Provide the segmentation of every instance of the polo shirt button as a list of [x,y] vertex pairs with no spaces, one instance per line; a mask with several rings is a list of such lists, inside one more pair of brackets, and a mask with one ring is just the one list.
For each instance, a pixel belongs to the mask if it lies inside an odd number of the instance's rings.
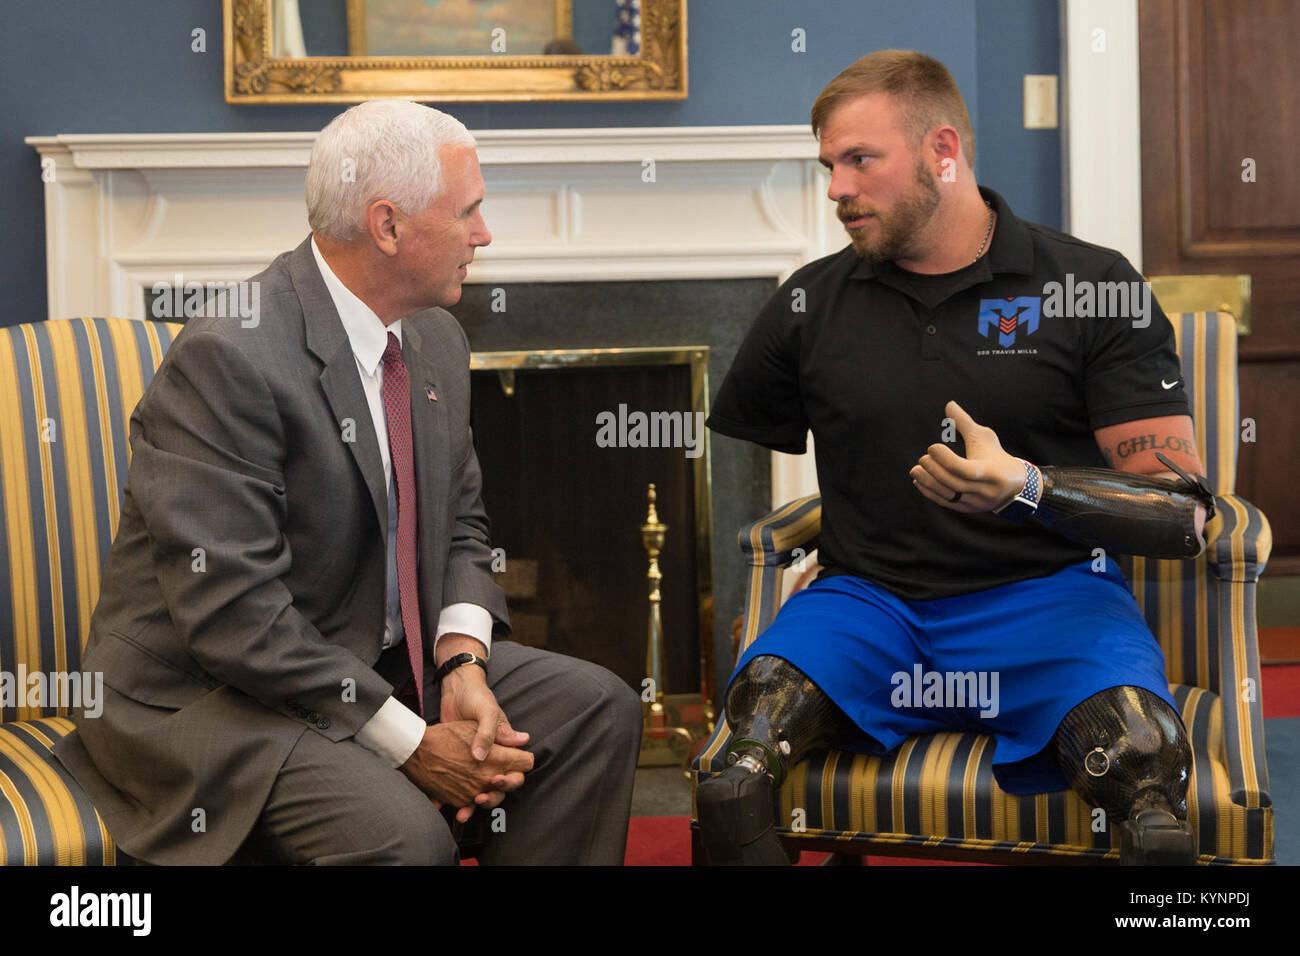
[[937,334],[937,329],[935,325],[931,324],[926,326],[926,330],[927,334],[932,335]]
[[328,729],[331,725],[331,720],[327,717],[322,717],[317,721],[316,725],[319,729],[324,730]]

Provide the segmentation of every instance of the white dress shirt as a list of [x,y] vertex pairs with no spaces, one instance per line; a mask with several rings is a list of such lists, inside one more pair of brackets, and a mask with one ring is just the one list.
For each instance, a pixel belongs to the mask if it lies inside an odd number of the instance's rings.
[[[311,243],[313,255],[350,341],[377,438],[391,503],[393,482],[387,427],[382,398],[382,356],[387,347],[387,336],[390,331],[402,342],[401,319],[386,327],[373,311],[343,284],[326,263],[313,237]],[[424,720],[391,696],[355,735],[357,742],[385,758],[396,768],[404,763],[418,747],[426,727]],[[491,614],[481,606],[461,602],[441,609],[433,646],[443,635],[450,632],[468,635],[480,641],[490,654],[492,623]],[[389,580],[383,647],[386,649],[404,640],[395,580]],[[389,575],[393,575],[397,531],[395,509],[390,507],[387,541]]]

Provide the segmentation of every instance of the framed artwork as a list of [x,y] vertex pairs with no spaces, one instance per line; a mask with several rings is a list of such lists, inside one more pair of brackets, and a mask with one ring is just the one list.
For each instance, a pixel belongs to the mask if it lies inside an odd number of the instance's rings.
[[430,102],[584,100],[683,100],[687,95],[687,0],[224,0],[225,101],[235,104],[354,103],[386,95]]
[[541,55],[551,43],[572,37],[572,0],[346,0],[349,56],[482,56],[494,54]]

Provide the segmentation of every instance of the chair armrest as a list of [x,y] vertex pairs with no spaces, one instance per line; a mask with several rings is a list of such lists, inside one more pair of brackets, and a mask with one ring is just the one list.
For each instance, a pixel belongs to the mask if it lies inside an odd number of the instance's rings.
[[1218,687],[1224,730],[1222,745],[1228,777],[1229,796],[1234,804],[1252,809],[1272,805],[1264,744],[1260,665],[1255,610],[1256,606],[1255,585],[1267,562],[1272,545],[1271,528],[1265,516],[1251,504],[1234,494],[1216,496],[1216,515],[1206,528],[1207,545],[1206,558],[1211,574],[1206,584],[1217,591],[1213,607],[1217,609],[1217,620],[1209,625],[1218,633]]
[[1206,558],[1215,576],[1222,581],[1241,582],[1256,582],[1263,572],[1271,552],[1272,538],[1270,524],[1262,512],[1236,494],[1216,495],[1216,515],[1207,525],[1205,531],[1207,543]]
[[781,586],[784,569],[797,559],[795,551],[802,548],[805,553],[815,549],[821,521],[821,496],[808,496],[788,503],[742,529],[738,537],[739,545],[750,568],[740,650],[744,650],[773,620],[781,602]]
[[[772,621],[780,604],[783,570],[800,557],[793,552],[801,548],[807,553],[815,549],[821,521],[821,496],[808,496],[788,503],[740,530],[737,541],[750,569],[740,648],[742,652]],[[731,734],[724,709],[720,708],[715,729],[705,747],[691,764],[697,773],[719,753]]]
[[796,548],[802,548],[805,554],[815,548],[815,541],[820,531],[821,515],[821,499],[818,494],[794,500],[741,529],[738,536],[739,546],[751,566],[782,568],[789,566],[795,559],[793,552]]
[[1220,579],[1217,583],[1211,578],[1207,585],[1217,590],[1218,674],[1219,703],[1222,709],[1223,736],[1219,744],[1227,772],[1229,797],[1233,803],[1247,808],[1266,807],[1272,804],[1264,741],[1261,680],[1255,613],[1255,583]]

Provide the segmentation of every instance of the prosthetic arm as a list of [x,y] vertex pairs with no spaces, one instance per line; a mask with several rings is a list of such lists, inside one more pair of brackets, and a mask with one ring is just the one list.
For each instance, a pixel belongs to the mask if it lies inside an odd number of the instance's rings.
[[1159,461],[1180,477],[1175,481],[1090,467],[1038,467],[1026,462],[1026,487],[997,513],[1017,522],[1031,516],[1069,540],[1115,552],[1159,558],[1189,558],[1199,554],[1203,546],[1195,526],[1196,508],[1203,505],[1207,522],[1214,514],[1214,495],[1204,477],[1192,477],[1158,452]]

